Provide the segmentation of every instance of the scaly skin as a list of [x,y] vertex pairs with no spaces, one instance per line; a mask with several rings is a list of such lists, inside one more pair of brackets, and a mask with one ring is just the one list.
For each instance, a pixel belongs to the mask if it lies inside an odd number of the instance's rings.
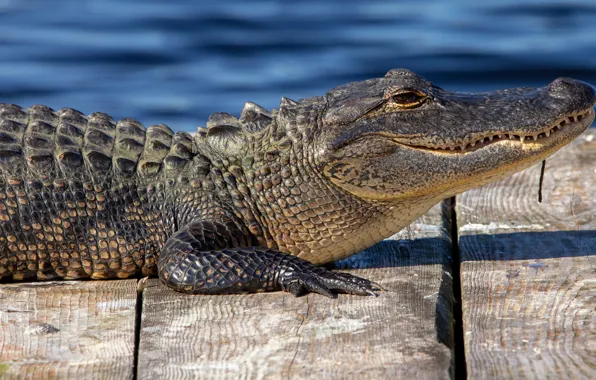
[[270,112],[249,102],[239,118],[216,112],[195,136],[173,132],[163,124],[146,129],[130,118],[115,123],[109,116],[97,112],[88,116],[67,108],[55,112],[41,105],[25,110],[13,105],[0,105],[0,278],[27,279],[126,278],[131,276],[157,274],[170,288],[189,293],[228,293],[285,290],[297,295],[309,291],[332,297],[338,292],[366,295],[379,291],[378,285],[352,275],[328,271],[318,265],[349,256],[397,232],[442,199],[501,178],[544,159],[574,139],[593,122],[596,96],[592,86],[562,77],[539,89],[515,89],[477,94],[447,92],[408,70],[392,70],[383,78],[352,83],[336,88],[325,95],[296,102],[283,98],[279,108]]

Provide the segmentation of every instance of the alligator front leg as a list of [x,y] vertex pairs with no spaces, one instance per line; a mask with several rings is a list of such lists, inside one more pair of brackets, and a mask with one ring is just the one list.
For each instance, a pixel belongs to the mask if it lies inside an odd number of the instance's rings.
[[244,239],[232,224],[206,221],[192,223],[182,228],[168,239],[161,253],[158,264],[159,277],[166,285],[180,292],[198,294],[219,294],[282,290],[287,291],[297,296],[308,292],[317,293],[334,298],[336,293],[344,293],[360,295],[376,295],[376,291],[381,290],[380,286],[370,281],[345,273],[333,272],[291,255],[271,249],[251,246],[238,246]]

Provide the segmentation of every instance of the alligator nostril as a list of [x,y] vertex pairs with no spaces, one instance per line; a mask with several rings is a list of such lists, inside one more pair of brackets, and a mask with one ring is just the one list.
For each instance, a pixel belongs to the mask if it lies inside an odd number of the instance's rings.
[[561,77],[557,79],[550,83],[549,87],[549,91],[551,94],[556,96],[557,94],[561,95],[563,94],[568,95],[575,85],[576,81],[570,78]]
[[575,100],[575,102],[586,103],[585,107],[588,107],[596,102],[596,91],[592,86],[584,82],[570,78],[562,77],[555,80],[549,84],[548,89],[550,95],[555,98]]

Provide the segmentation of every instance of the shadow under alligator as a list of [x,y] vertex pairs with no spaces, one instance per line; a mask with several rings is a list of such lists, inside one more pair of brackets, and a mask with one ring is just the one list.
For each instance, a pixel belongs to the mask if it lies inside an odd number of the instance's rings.
[[524,260],[533,260],[570,257],[596,256],[596,230],[577,230],[575,231],[528,232],[465,235],[459,237],[459,245],[453,248],[449,239],[440,237],[430,238],[420,238],[412,240],[385,240],[370,248],[348,258],[329,264],[329,267],[336,269],[359,269],[444,264],[451,263],[452,252],[454,248],[458,249],[461,253],[461,262],[495,260],[503,261]]

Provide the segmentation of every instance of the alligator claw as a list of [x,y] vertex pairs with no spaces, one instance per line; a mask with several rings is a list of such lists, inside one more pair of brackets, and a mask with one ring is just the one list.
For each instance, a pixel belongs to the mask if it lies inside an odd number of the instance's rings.
[[379,284],[375,282],[356,276],[343,272],[332,272],[339,276],[344,277],[344,279],[359,285],[364,286],[368,288],[373,291],[386,291],[386,289],[384,288]]
[[287,287],[286,290],[295,296],[299,296],[308,293],[317,293],[329,298],[336,298],[336,295],[327,287],[315,276],[307,275],[302,275],[297,279],[291,282]]
[[304,270],[298,273],[293,273],[291,277],[285,279],[285,284],[283,288],[297,297],[306,293],[317,293],[330,298],[336,298],[337,293],[341,293],[365,296],[378,296],[379,291],[386,290],[378,284],[351,274],[342,272],[334,272],[327,270],[320,270],[323,268],[318,268],[314,271],[308,270]]

